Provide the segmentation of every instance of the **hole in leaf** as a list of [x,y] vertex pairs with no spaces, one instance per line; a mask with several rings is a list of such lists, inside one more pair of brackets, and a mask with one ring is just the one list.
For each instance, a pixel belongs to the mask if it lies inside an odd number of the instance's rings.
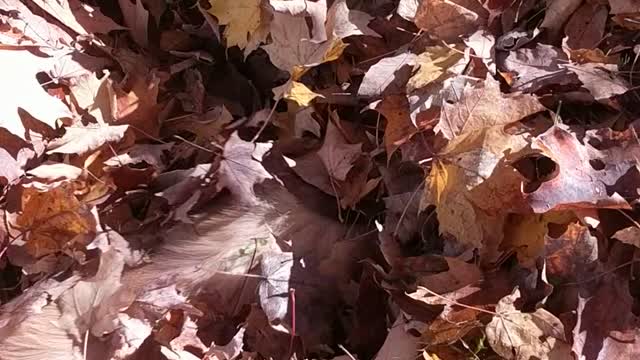
[[605,167],[605,165],[603,161],[599,159],[592,159],[588,161],[593,169],[599,171],[604,169]]
[[523,189],[525,193],[530,193],[538,189],[541,184],[554,178],[558,173],[558,166],[553,160],[548,157],[540,155],[533,155],[531,156],[525,157],[513,163],[512,165],[516,170],[528,180]]

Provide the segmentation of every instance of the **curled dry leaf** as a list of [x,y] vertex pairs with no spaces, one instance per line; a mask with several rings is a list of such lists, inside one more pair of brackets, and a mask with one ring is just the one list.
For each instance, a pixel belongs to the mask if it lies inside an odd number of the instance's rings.
[[520,297],[520,291],[516,288],[512,294],[501,299],[496,306],[496,314],[486,328],[487,340],[496,353],[506,359],[527,360],[532,358],[545,359],[565,359],[570,358],[570,349],[565,340],[565,331],[562,322],[547,310],[540,308],[532,313],[523,313],[516,309],[515,303]]

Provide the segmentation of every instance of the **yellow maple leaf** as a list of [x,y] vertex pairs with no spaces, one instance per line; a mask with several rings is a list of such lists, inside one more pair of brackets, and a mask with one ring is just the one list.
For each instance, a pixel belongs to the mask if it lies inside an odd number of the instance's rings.
[[455,75],[455,71],[447,75],[447,70],[463,59],[464,54],[459,50],[443,46],[435,46],[426,48],[424,52],[417,57],[417,64],[418,70],[409,80],[407,84],[407,88],[409,92],[426,86],[433,82],[438,82],[440,83],[449,77]]
[[504,247],[513,248],[516,252],[520,263],[524,266],[528,265],[532,266],[539,257],[543,255],[545,246],[545,238],[548,232],[548,228],[549,224],[566,224],[577,219],[572,211],[552,211],[544,214],[511,215],[505,226],[505,242]]
[[88,210],[74,195],[74,185],[70,183],[65,183],[60,186],[43,192],[33,188],[25,188],[22,194],[22,213],[16,218],[17,227],[28,232],[26,246],[27,251],[36,258],[62,250],[73,241],[84,240],[80,235],[88,234],[95,230],[95,220]]
[[322,95],[314,92],[301,82],[294,81],[290,81],[283,85],[273,90],[276,95],[276,98],[281,97],[285,99],[293,101],[297,104],[302,107],[306,107],[310,105],[311,101],[317,97],[322,97]]
[[216,17],[221,24],[227,26],[224,32],[224,35],[227,41],[227,47],[237,46],[241,48],[245,48],[249,42],[250,37],[261,26],[261,13],[260,0],[214,0],[210,2],[212,6],[209,12]]

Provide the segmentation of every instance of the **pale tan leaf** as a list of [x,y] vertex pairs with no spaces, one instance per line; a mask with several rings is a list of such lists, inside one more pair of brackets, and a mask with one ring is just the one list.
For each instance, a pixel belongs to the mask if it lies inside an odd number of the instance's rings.
[[129,127],[128,125],[102,126],[93,124],[85,127],[75,126],[65,128],[66,132],[61,138],[55,140],[50,143],[48,153],[83,154],[97,149],[104,144],[111,142],[117,142],[123,139]]
[[524,94],[512,94],[508,95],[501,93],[499,82],[488,76],[485,81],[484,87],[476,88],[466,86],[457,103],[452,104],[444,103],[441,119],[435,129],[443,134],[449,140],[466,133],[479,130],[487,127],[510,124],[535,113],[545,110],[544,106],[539,102],[535,96]]
[[417,26],[436,37],[448,42],[457,42],[460,37],[471,33],[486,24],[487,14],[479,2],[472,0],[432,0],[430,1],[422,1],[419,6],[415,17],[415,22]]
[[486,327],[487,339],[492,348],[505,359],[528,360],[532,358],[545,359],[555,359],[570,358],[570,347],[565,341],[565,333],[563,323],[547,310],[540,308],[532,313],[523,313],[515,308],[515,301],[520,298],[520,291],[516,288],[513,293],[500,300],[496,307],[496,314]]
[[303,17],[307,16],[311,18],[313,26],[311,39],[316,42],[322,42],[327,40],[327,33],[325,25],[325,22],[327,18],[327,4],[326,0],[320,0],[312,2],[305,0],[269,0],[269,3],[274,11],[287,14],[296,17]]

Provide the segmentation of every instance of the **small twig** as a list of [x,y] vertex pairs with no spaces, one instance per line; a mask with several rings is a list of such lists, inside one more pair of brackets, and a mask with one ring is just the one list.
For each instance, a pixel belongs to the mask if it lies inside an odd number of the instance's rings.
[[356,360],[356,359],[342,344],[338,344],[338,347],[352,360]]

